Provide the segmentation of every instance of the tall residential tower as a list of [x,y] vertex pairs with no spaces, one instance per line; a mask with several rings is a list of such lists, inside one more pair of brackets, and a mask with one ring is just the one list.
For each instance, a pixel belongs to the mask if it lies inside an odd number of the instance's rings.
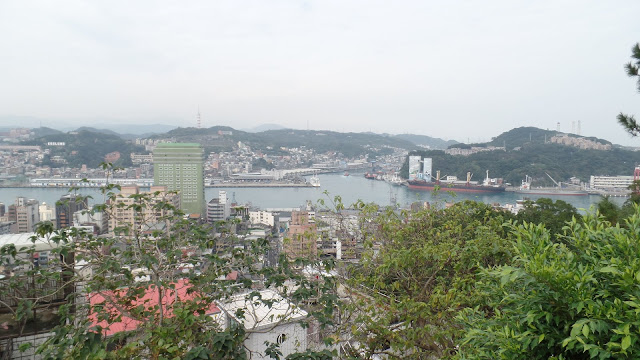
[[195,214],[199,214],[204,218],[205,210],[204,179],[204,149],[199,143],[159,143],[156,147],[153,153],[154,173],[154,184],[166,186],[169,191],[178,191],[180,195],[181,209],[186,213]]

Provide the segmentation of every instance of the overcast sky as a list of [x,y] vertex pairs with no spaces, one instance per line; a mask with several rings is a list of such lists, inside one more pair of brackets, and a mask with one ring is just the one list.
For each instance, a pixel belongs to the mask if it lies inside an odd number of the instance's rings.
[[[159,123],[195,127],[198,105],[204,126],[225,125],[240,129],[267,123],[302,129],[423,134],[448,139],[484,141],[514,127],[527,126],[555,129],[558,121],[562,131],[571,131],[572,122],[580,120],[583,135],[602,137],[617,143],[640,146],[640,139],[630,139],[614,121],[619,111],[640,115],[640,97],[633,79],[626,76],[622,65],[630,60],[631,46],[640,40],[640,0],[615,1],[564,0],[407,1],[348,0],[288,1],[273,0],[185,1],[60,1],[0,0],[0,116],[29,116],[43,119],[46,126],[69,123],[99,127],[100,122]],[[14,125],[3,119],[1,126]]]

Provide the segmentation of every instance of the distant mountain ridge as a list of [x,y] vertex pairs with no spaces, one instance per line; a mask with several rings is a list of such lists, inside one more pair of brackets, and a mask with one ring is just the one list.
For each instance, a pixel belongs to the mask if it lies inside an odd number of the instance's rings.
[[[505,132],[497,136],[490,141],[485,143],[463,144],[461,142],[462,147],[478,146],[480,147],[493,146],[506,146],[507,149],[511,149],[528,144],[544,144],[545,142],[549,142],[552,137],[558,135],[566,135],[570,137],[584,138],[590,140],[604,144],[614,145],[610,141],[594,137],[587,137],[575,134],[550,130],[546,130],[534,127],[518,127]],[[459,144],[449,145],[449,148],[454,147]]]
[[73,130],[73,132],[78,132],[87,131],[97,133],[113,135],[117,136],[121,136],[123,135],[119,133],[112,130],[106,129],[100,129],[92,127],[88,127],[84,126]]
[[[347,156],[356,156],[374,152],[373,148],[381,148],[387,146],[401,148],[409,150],[415,149],[416,145],[406,140],[378,134],[356,133],[343,133],[328,131],[284,129],[276,130],[269,130],[255,133],[238,130],[225,126],[215,126],[207,129],[187,128],[178,128],[163,134],[153,135],[153,139],[169,138],[181,142],[197,142],[202,143],[207,151],[231,151],[238,141],[239,141],[257,150],[267,153],[277,153],[286,154],[279,148],[300,148],[304,147],[322,153],[330,151],[340,152]],[[220,131],[230,132],[230,134],[219,134]]]
[[409,141],[419,146],[423,146],[428,147],[432,149],[445,149],[451,145],[459,143],[458,141],[452,140],[445,140],[424,135],[406,134],[399,134],[394,137]]
[[288,128],[277,124],[262,124],[248,129],[243,129],[243,131],[248,132],[255,133],[267,131],[272,130],[281,130],[286,129]]

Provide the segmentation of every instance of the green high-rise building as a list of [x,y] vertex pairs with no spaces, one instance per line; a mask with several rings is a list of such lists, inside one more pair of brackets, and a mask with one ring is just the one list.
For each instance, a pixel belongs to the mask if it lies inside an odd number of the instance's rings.
[[204,158],[204,149],[199,143],[159,143],[153,151],[154,175],[154,184],[167,186],[169,191],[179,191],[181,202],[181,208],[185,213],[205,215],[204,176],[203,168]]

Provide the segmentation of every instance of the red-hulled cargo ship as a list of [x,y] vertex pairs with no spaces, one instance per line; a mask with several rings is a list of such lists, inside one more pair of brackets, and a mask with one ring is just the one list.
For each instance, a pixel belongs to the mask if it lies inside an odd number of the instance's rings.
[[435,181],[427,181],[423,179],[408,180],[408,188],[415,190],[431,191],[438,187],[442,191],[466,192],[471,193],[500,193],[506,191],[501,178],[489,178],[488,171],[487,172],[487,176],[481,184],[476,181],[471,181],[471,174],[467,172],[467,181],[458,181],[455,176],[449,176],[444,180],[440,180],[439,170]]

